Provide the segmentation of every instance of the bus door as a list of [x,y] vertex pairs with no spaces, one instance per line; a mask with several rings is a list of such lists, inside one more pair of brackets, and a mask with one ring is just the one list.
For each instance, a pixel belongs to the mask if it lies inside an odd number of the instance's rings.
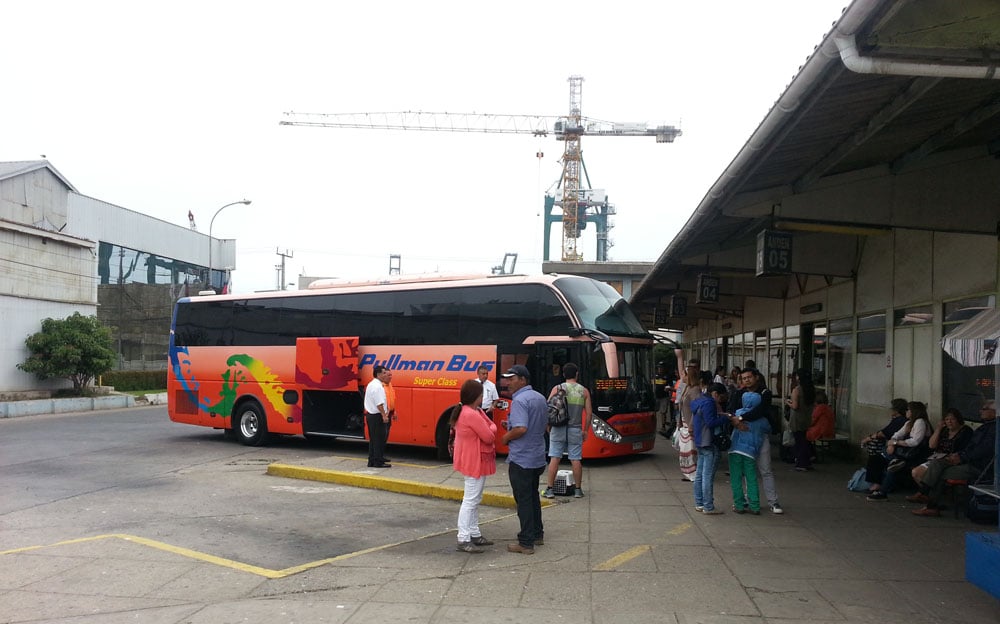
[[321,338],[296,338],[295,381],[302,391],[302,417],[303,433],[352,437],[364,437],[363,405],[359,385],[359,337],[325,337]]
[[532,371],[532,386],[547,398],[554,387],[564,382],[565,378],[562,373],[562,367],[567,363],[572,362],[578,366],[581,371],[585,370],[585,363],[580,361],[581,350],[578,343],[567,344],[562,342],[557,344],[539,344],[536,348],[536,369]]

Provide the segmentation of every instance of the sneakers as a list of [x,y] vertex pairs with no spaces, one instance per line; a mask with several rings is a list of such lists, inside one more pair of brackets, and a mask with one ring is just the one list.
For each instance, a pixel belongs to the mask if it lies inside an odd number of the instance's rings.
[[507,547],[508,552],[529,555],[534,554],[534,548],[529,548],[524,546],[519,543],[515,543],[511,544],[508,544]]
[[543,538],[539,538],[533,541],[535,546],[540,546],[544,545],[544,540]]
[[775,504],[770,505],[770,508],[773,514],[780,515],[784,513],[782,508],[778,502],[773,503]]
[[479,536],[471,538],[471,543],[477,546],[489,546],[494,545],[494,542],[488,539],[481,535]]
[[698,512],[703,512],[704,508],[703,506],[695,506],[695,510]]
[[744,507],[738,507],[734,505],[732,508],[733,513],[742,514],[747,513],[748,509]]
[[897,472],[905,467],[906,463],[904,460],[896,458],[890,461],[886,469],[890,472]]
[[705,515],[720,515],[724,513],[722,510],[717,509],[713,509],[709,510],[706,509],[701,512]]
[[546,487],[542,495],[542,496],[546,498],[551,499],[555,497],[555,494],[552,487]]
[[916,503],[925,504],[930,501],[927,495],[918,492],[918,493],[911,495],[905,497],[905,500],[909,502]]
[[755,509],[752,509],[747,512],[751,514],[752,515],[758,515],[758,517],[761,513],[762,512],[758,509],[754,510]]
[[469,553],[481,553],[486,552],[481,548],[477,547],[476,545],[471,542],[458,542],[456,549],[458,551]]
[[880,490],[872,492],[866,497],[868,501],[872,501],[881,502],[889,500],[886,493]]
[[581,488],[577,487],[575,490],[574,494],[574,498],[583,498],[584,494]]

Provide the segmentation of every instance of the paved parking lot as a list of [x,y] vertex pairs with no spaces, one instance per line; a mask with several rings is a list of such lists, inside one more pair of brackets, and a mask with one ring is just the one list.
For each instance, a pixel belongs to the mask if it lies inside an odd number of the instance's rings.
[[[534,620],[588,622],[866,622],[892,619],[910,622],[1000,622],[1000,603],[964,580],[963,540],[966,530],[992,530],[950,517],[914,518],[900,496],[875,504],[844,488],[854,465],[827,463],[804,475],[778,467],[778,486],[787,514],[703,516],[693,510],[689,484],[681,480],[673,450],[666,445],[645,456],[585,464],[585,499],[560,499],[544,511],[546,542],[531,556],[506,553],[505,545],[517,532],[517,518],[505,507],[482,507],[484,533],[498,543],[479,556],[454,551],[456,501],[264,474],[272,462],[320,471],[373,475],[446,487],[459,483],[452,472],[423,451],[392,447],[396,465],[386,472],[366,468],[364,446],[340,443],[321,449],[296,440],[261,449],[246,449],[205,431],[182,427],[166,435],[167,449],[207,448],[208,459],[191,458],[179,469],[159,444],[150,444],[148,457],[161,468],[62,500],[55,497],[24,507],[5,502],[0,530],[0,621],[204,623],[233,622],[505,622]],[[2,496],[17,495],[33,468],[48,475],[54,464],[25,461],[7,465],[0,479]],[[90,461],[115,462],[107,449],[93,448],[89,457],[66,460],[78,466]],[[486,489],[502,494],[509,492],[502,463]],[[731,501],[721,472],[716,485],[717,504],[728,511]]]

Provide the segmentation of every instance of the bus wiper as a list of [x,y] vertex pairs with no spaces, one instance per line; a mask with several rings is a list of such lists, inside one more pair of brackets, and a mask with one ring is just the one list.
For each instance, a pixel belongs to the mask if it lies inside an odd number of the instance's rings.
[[569,333],[569,337],[576,337],[581,335],[585,335],[591,338],[597,342],[605,343],[612,342],[612,339],[606,334],[598,330],[586,328],[570,328]]

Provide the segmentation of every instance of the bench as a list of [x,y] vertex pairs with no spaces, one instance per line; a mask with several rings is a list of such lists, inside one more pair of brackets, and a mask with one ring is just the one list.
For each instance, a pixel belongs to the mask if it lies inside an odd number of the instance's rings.
[[816,451],[816,456],[817,462],[822,461],[823,456],[832,451],[842,454],[848,445],[849,441],[848,435],[844,433],[836,433],[834,437],[830,438],[821,438],[814,441],[813,444]]

